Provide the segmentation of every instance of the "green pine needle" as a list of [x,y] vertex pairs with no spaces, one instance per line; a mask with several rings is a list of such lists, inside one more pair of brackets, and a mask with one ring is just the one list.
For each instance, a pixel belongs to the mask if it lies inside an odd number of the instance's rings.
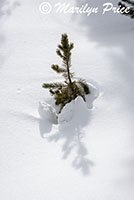
[[66,72],[66,69],[62,68],[61,68],[57,65],[52,65],[51,68],[58,73],[62,73]]

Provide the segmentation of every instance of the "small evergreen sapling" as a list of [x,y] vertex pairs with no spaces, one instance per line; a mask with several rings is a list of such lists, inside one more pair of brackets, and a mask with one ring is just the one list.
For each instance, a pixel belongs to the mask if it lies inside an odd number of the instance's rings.
[[61,40],[61,44],[59,44],[57,49],[56,51],[57,55],[61,58],[63,63],[61,68],[59,65],[52,65],[51,68],[59,74],[63,74],[62,75],[65,79],[66,80],[62,83],[58,82],[54,83],[45,83],[41,86],[44,88],[50,89],[49,90],[51,95],[54,96],[56,106],[57,105],[61,105],[59,113],[60,111],[61,113],[62,108],[68,103],[75,99],[76,97],[81,96],[85,102],[85,95],[89,94],[90,92],[88,85],[85,80],[81,79],[79,80],[75,80],[73,79],[74,75],[75,74],[70,71],[71,65],[71,51],[74,47],[74,44],[69,42],[67,34],[62,34]]

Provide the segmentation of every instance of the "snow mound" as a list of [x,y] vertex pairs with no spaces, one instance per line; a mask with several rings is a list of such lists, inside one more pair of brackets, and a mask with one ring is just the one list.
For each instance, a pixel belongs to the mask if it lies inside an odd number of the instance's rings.
[[[96,87],[89,83],[88,84],[91,93],[88,95],[86,95],[86,103],[81,96],[78,97],[74,100],[69,103],[66,104],[63,108],[60,114],[57,113],[59,112],[55,109],[54,105],[51,105],[46,102],[39,102],[39,113],[42,119],[45,119],[54,124],[66,124],[66,123],[71,121],[74,120],[74,125],[75,123],[75,122],[79,121],[85,119],[86,114],[84,114],[88,112],[88,109],[91,109],[93,106],[93,101],[98,97],[98,93],[99,93]],[[82,119],[81,118],[82,115]]]
[[80,97],[80,96],[76,98],[75,103],[75,110],[73,120],[73,122],[77,128],[79,126],[84,126],[86,123],[88,119],[89,115],[89,110],[88,110],[86,102],[84,101],[82,97]]
[[[66,104],[62,110],[61,114],[59,114],[58,118],[58,122],[59,124],[68,122],[75,118],[76,118],[75,120],[77,121],[77,117],[79,116],[79,119],[82,113],[87,113],[87,109],[92,109],[93,107],[93,103],[95,99],[99,96],[99,92],[97,88],[95,86],[90,83],[88,83],[89,88],[91,93],[88,95],[86,95],[86,102],[83,101],[82,97],[78,97],[74,100],[67,104]],[[74,114],[75,111],[75,116]]]
[[75,124],[76,122],[76,124],[80,123],[80,125],[84,118],[84,121],[86,116],[87,116],[88,109],[86,103],[82,98],[83,97],[78,96],[80,97],[77,97],[76,99],[69,103],[65,105],[61,113],[58,118],[58,123],[61,124],[66,123],[71,121]]
[[45,119],[55,124],[57,124],[57,114],[55,108],[48,104],[49,103],[43,102],[39,102],[39,106],[38,110],[41,118]]
[[89,83],[88,84],[89,88],[91,93],[88,95],[86,95],[86,102],[88,109],[92,109],[93,107],[93,103],[95,99],[99,96],[99,92],[97,88],[93,85]]
[[61,112],[58,117],[58,121],[59,125],[60,123],[64,123],[68,122],[72,119],[74,112],[74,107],[75,109],[74,103],[75,105],[75,100],[71,101],[71,102],[66,104],[63,108]]

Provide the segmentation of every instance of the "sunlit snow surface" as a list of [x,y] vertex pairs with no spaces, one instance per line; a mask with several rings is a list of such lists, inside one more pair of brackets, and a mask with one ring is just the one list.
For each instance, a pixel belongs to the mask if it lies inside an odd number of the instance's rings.
[[[57,14],[52,11],[49,15],[44,15],[39,12],[39,6],[42,0],[30,0],[4,1],[0,0],[0,92],[1,96],[0,101],[0,200],[7,200],[87,200],[133,200],[134,196],[133,188],[134,184],[134,141],[132,121],[133,115],[133,74],[134,52],[133,46],[134,38],[134,22],[126,16],[110,14],[102,17],[100,14],[87,17],[85,15]],[[41,107],[38,113],[39,102],[46,102],[45,106],[50,105],[54,108],[54,103],[47,90],[43,89],[41,86],[43,82],[50,82],[64,80],[50,69],[51,64],[61,64],[60,60],[55,53],[56,47],[60,40],[61,33],[68,33],[70,41],[74,42],[75,47],[72,53],[72,71],[75,71],[75,76],[80,77],[85,79],[97,89],[97,98],[93,101],[92,106],[85,104],[79,97],[71,108],[76,110],[70,114],[74,114],[71,121],[66,123],[62,122],[65,116],[60,116],[60,123],[50,121],[51,112],[47,111],[50,115],[45,118]],[[73,5],[80,5],[86,3],[86,0],[80,1],[65,1],[61,0],[61,2],[69,2]],[[90,5],[93,3],[99,5],[105,1],[93,0],[87,1]],[[57,1],[48,0],[53,6]]]

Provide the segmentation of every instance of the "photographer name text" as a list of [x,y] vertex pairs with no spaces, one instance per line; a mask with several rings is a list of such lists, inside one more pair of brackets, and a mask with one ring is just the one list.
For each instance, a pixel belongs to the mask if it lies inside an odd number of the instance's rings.
[[85,5],[77,6],[73,6],[69,3],[63,3],[59,2],[54,5],[52,5],[48,2],[42,2],[39,7],[40,12],[43,14],[48,14],[52,11],[56,12],[58,15],[58,13],[69,14],[85,14],[86,16],[90,16],[92,14],[102,13],[102,15],[105,15],[107,13],[111,13],[109,12],[116,14],[120,14],[118,13],[124,14],[128,14],[130,11],[130,7],[116,6],[109,2],[104,3],[101,7],[91,7],[87,2]]
[[[80,7],[71,6],[68,2],[67,4],[65,3],[60,3],[60,2],[56,4],[55,3],[56,13],[63,13],[65,14],[70,13],[75,14],[73,13],[82,14],[87,14],[85,15],[90,16],[92,14],[97,14],[100,10],[100,8],[98,7],[90,7],[87,2],[85,5],[83,5]],[[101,10],[103,11],[101,11],[103,15],[109,12],[115,13],[120,14],[118,13],[124,14],[122,13],[128,14],[130,11],[130,7],[123,7],[119,6],[115,7],[112,3],[108,2],[102,5],[102,9]]]

